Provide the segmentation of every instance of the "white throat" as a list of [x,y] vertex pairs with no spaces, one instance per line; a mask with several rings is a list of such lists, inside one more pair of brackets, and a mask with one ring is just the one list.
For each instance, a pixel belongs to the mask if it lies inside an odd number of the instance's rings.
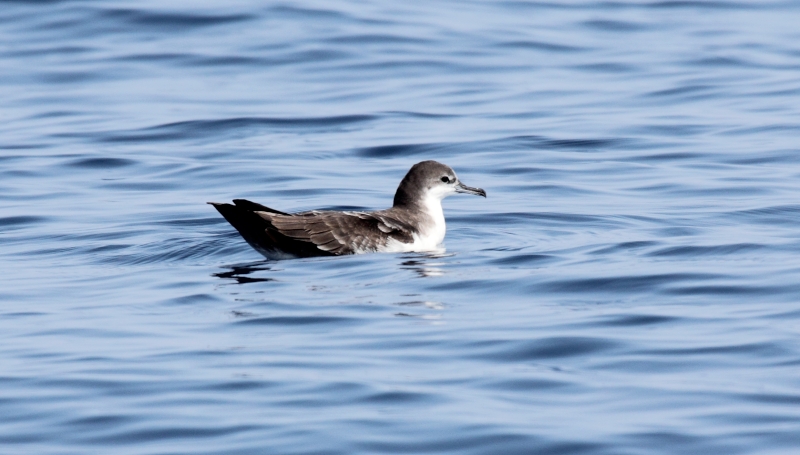
[[446,232],[446,224],[443,212],[441,201],[448,194],[443,194],[432,191],[427,194],[425,199],[423,199],[420,207],[428,218],[427,223],[424,224],[420,232],[419,239],[415,242],[415,246],[422,250],[434,250],[444,240]]

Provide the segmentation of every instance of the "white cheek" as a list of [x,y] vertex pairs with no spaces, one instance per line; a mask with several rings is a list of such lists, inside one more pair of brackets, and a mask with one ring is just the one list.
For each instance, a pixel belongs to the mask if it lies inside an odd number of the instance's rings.
[[439,201],[448,196],[456,193],[454,185],[439,185],[429,190],[428,197],[430,199],[440,200]]

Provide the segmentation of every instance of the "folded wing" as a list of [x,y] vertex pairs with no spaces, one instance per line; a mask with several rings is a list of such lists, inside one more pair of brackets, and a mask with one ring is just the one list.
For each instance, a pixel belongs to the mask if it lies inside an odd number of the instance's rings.
[[211,203],[251,246],[268,257],[284,254],[300,257],[355,254],[359,253],[383,251],[398,244],[412,243],[414,239],[412,227],[383,211],[375,212],[348,212],[316,211],[291,214],[279,211],[247,200],[237,199],[233,204]]
[[268,220],[277,232],[292,239],[313,244],[320,250],[330,254],[341,255],[382,251],[396,242],[403,243],[412,243],[414,239],[410,226],[382,212],[339,212],[311,211],[286,216],[263,212],[256,212],[262,217]]

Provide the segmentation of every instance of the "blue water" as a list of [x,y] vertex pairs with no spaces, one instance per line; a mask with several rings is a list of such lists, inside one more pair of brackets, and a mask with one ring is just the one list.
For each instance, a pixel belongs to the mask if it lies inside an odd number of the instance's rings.
[[[0,452],[10,454],[655,454],[792,454],[800,451],[800,4],[796,2],[595,1],[291,2],[66,1],[3,1],[0,20]],[[444,201],[448,230],[444,254],[382,254],[269,262],[258,256],[206,202],[248,198],[287,212],[320,208],[379,209],[389,207],[397,184],[412,163],[431,158],[452,165],[466,184],[486,188],[488,199],[457,195]]]

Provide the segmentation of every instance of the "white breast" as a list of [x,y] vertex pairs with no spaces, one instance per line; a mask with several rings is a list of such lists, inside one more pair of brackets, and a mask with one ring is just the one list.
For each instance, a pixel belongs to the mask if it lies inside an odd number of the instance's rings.
[[441,204],[441,198],[435,196],[429,197],[423,201],[422,208],[427,216],[420,228],[419,234],[414,234],[414,241],[411,243],[404,243],[392,239],[385,247],[380,250],[382,252],[394,253],[399,252],[415,252],[436,251],[444,239],[446,232],[446,224]]

